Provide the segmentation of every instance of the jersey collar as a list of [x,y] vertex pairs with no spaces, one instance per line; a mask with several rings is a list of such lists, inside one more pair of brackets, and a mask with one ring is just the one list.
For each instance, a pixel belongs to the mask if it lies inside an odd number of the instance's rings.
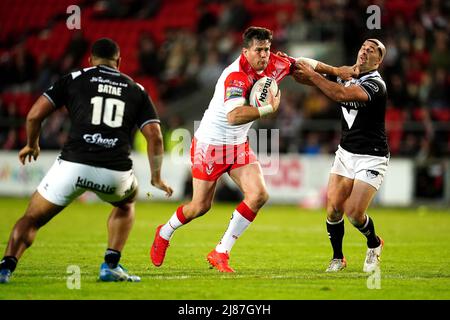
[[375,75],[379,74],[377,70],[376,69],[374,70],[362,73],[359,74],[358,77],[355,78],[359,79],[365,76],[373,74],[374,75]]
[[98,67],[101,67],[108,70],[119,73],[120,72],[116,69],[109,66],[103,64],[99,64]]
[[239,63],[242,71],[253,78],[257,78],[261,76],[264,72],[264,70],[261,71],[263,72],[257,73],[252,67],[248,61],[243,54],[241,54]]

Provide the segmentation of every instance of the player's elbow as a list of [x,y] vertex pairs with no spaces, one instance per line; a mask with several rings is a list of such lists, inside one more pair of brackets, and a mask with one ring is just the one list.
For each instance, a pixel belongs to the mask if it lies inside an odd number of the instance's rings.
[[37,115],[30,112],[30,113],[27,114],[26,121],[29,123],[35,123],[38,119]]
[[151,136],[150,141],[152,145],[157,146],[162,145],[163,143],[163,138],[161,130],[155,130],[153,134]]
[[345,100],[345,96],[342,94],[336,94],[333,99],[334,101],[339,102],[344,102]]
[[158,147],[163,145],[163,140],[162,135],[160,132],[159,134],[155,134],[151,139],[150,144],[153,146],[158,146]]
[[33,107],[27,115],[26,120],[29,123],[33,124],[40,123],[42,122],[44,117],[38,111],[38,109],[34,108]]

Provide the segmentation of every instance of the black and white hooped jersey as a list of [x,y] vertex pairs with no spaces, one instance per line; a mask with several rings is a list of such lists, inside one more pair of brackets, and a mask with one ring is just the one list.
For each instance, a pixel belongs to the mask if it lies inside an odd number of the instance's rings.
[[345,86],[358,85],[367,93],[369,100],[366,102],[353,101],[345,102],[339,102],[342,113],[342,134],[340,142],[340,146],[351,153],[378,156],[388,156],[389,150],[385,129],[385,118],[387,98],[387,92],[385,83],[378,71],[371,71],[371,72],[360,74],[358,78],[347,81],[337,78],[336,82]]
[[66,160],[119,171],[126,171],[131,169],[132,163],[130,156],[132,133],[136,125],[140,128],[151,122],[160,122],[154,105],[143,87],[115,69],[104,65],[97,66],[76,71],[61,78],[43,94],[57,108],[66,105],[71,122],[68,140],[62,150],[60,158]]

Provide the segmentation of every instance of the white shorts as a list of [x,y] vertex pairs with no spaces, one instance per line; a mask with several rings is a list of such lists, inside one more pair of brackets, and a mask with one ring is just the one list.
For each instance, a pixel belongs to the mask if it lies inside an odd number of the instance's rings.
[[388,168],[389,158],[387,157],[374,156],[370,155],[355,154],[347,151],[340,146],[339,147],[335,154],[336,154],[335,159],[331,171],[331,173],[343,176],[351,179],[355,179],[363,181],[373,186],[377,191],[380,187]]
[[39,185],[37,191],[46,199],[54,204],[61,206],[66,206],[79,196],[88,190],[94,192],[101,200],[112,203],[118,202],[127,198],[136,190],[138,185],[133,170],[125,171],[118,171],[67,161],[57,158],[56,160]]

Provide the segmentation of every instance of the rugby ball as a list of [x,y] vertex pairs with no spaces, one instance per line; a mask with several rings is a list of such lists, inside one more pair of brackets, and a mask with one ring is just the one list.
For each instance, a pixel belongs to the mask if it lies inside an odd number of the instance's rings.
[[250,93],[249,100],[249,105],[256,107],[262,107],[270,103],[271,99],[270,100],[270,95],[277,96],[279,88],[275,79],[266,76],[256,81]]

